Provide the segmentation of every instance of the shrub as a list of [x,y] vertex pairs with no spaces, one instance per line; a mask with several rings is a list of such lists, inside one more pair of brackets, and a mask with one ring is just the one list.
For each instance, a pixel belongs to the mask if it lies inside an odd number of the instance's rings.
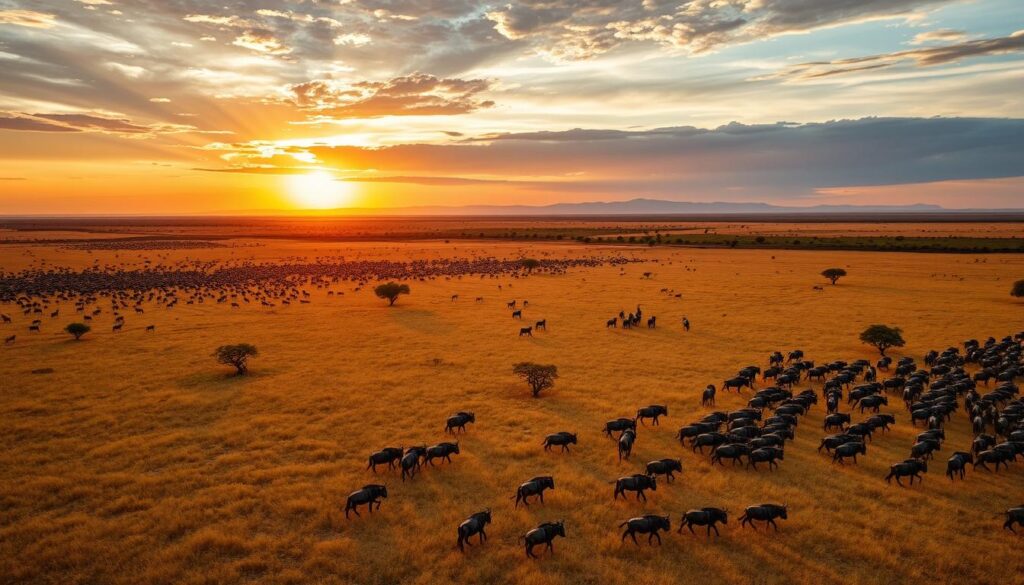
[[1019,280],[1014,283],[1010,293],[1011,296],[1019,298],[1024,297],[1024,280]]
[[213,354],[219,363],[235,367],[238,375],[244,375],[247,371],[247,362],[250,357],[257,357],[258,353],[257,348],[251,344],[243,343],[232,345],[224,345],[217,348]]
[[530,387],[534,398],[537,398],[542,391],[553,387],[555,381],[558,377],[557,366],[553,365],[543,365],[530,362],[522,362],[514,365],[513,369],[513,373],[525,381]]
[[392,282],[388,282],[375,287],[374,292],[376,296],[389,302],[389,306],[393,306],[401,294],[410,294],[410,289],[408,285],[404,284],[400,284]]

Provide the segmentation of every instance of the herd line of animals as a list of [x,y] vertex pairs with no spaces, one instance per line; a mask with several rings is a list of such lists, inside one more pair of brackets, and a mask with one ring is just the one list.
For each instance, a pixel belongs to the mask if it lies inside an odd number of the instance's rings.
[[[715,411],[677,430],[680,445],[708,456],[712,465],[777,468],[784,459],[786,443],[793,440],[801,417],[823,400],[825,406],[824,432],[837,431],[822,438],[818,451],[826,451],[834,464],[857,464],[857,456],[866,456],[874,434],[896,424],[896,415],[880,411],[893,395],[902,399],[912,425],[923,426],[906,459],[892,464],[885,482],[922,482],[929,463],[945,445],[944,425],[961,409],[970,422],[976,438],[949,457],[945,472],[951,481],[966,479],[967,469],[1006,470],[1024,454],[1024,404],[1014,380],[1021,375],[1024,332],[1001,339],[969,340],[960,346],[926,353],[922,369],[913,358],[843,361],[816,364],[799,351],[771,353],[766,368],[749,364],[721,384],[721,391],[753,391],[746,407],[732,411]],[[356,282],[356,290],[374,280],[518,276],[525,274],[517,261],[484,259],[404,262],[371,261],[268,264],[183,261],[177,265],[133,270],[105,266],[78,272],[62,269],[28,270],[15,274],[0,274],[0,303],[16,303],[25,315],[58,317],[61,310],[50,305],[68,301],[87,321],[102,313],[100,298],[108,298],[117,332],[125,323],[121,310],[144,314],[143,302],[171,308],[179,304],[260,302],[263,306],[310,302],[309,286],[324,289],[343,281]],[[400,472],[401,482],[413,481],[419,472],[462,453],[459,440],[408,447],[387,447],[369,455],[367,469],[375,474],[379,465]],[[640,407],[634,416],[607,420],[602,432],[616,443],[619,462],[629,460],[642,426],[658,426],[669,411],[667,404]],[[669,484],[684,469],[680,458],[664,458],[647,463],[644,471],[614,480],[613,500],[633,492],[637,501],[647,501],[646,491],[657,491],[659,475]],[[670,515],[647,514],[622,521],[622,541],[646,534],[648,543],[661,542],[660,531],[671,531]],[[717,504],[682,513],[677,532],[703,527],[708,537],[729,519],[728,509]],[[554,539],[567,536],[565,521],[544,522],[522,535],[526,556],[535,557],[534,549],[542,545],[552,553]],[[544,504],[544,492],[556,488],[553,476],[537,476],[520,483],[511,497],[514,507]],[[787,504],[761,503],[747,506],[738,521],[756,529],[756,521],[779,530],[777,522],[789,518]],[[386,485],[373,483],[350,493],[344,508],[346,519],[363,507],[371,514],[389,494]],[[456,546],[462,550],[474,535],[483,544],[493,511],[489,508],[475,513],[457,526]],[[629,263],[633,258],[543,260],[538,271],[558,275],[573,267]],[[545,436],[541,448],[569,452],[579,441],[578,434],[562,431]],[[460,411],[446,420],[446,433],[461,434],[477,419],[474,412]],[[1024,504],[1005,510],[1004,529],[1024,526]],[[643,313],[638,305],[636,312],[609,320],[607,326],[639,327]],[[702,406],[714,407],[719,388],[709,384],[701,396]],[[546,329],[546,318],[520,330],[520,336]],[[821,396],[812,389],[793,391],[799,383],[821,382]],[[506,304],[518,319],[529,302]],[[41,319],[34,319],[29,329],[39,332]],[[1,314],[3,324],[12,323],[11,315]],[[655,328],[655,317],[649,317],[647,327]]]

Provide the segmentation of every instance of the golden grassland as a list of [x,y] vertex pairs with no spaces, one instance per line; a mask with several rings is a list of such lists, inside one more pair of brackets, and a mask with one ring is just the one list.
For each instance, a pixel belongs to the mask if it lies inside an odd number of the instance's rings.
[[[859,465],[835,466],[818,452],[824,404],[803,418],[777,472],[715,467],[674,440],[675,429],[711,410],[700,406],[700,390],[777,351],[799,348],[817,362],[875,357],[856,337],[868,323],[901,325],[909,345],[892,354],[916,356],[975,337],[1002,336],[1024,329],[1024,306],[1007,295],[1012,281],[1024,275],[1024,256],[631,248],[620,253],[647,259],[644,264],[574,270],[563,276],[411,282],[412,294],[389,308],[369,291],[337,286],[343,297],[314,291],[312,304],[274,307],[179,304],[173,311],[150,305],[114,335],[107,311],[80,343],[59,332],[74,310],[69,304],[32,337],[20,312],[0,333],[17,332],[18,341],[0,351],[0,582],[72,584],[333,583],[895,583],[923,580],[954,583],[1016,583],[1024,572],[1021,538],[1001,529],[1003,510],[1024,501],[1024,467],[996,474],[980,470],[953,484],[942,474],[948,452],[969,447],[970,430],[962,411],[949,423],[947,444],[921,485],[903,489],[882,480],[890,464],[907,457],[916,432],[895,395],[889,408],[899,422],[889,435],[877,435]],[[614,247],[461,243],[318,245],[283,241],[252,248],[118,253],[8,246],[0,248],[0,266],[9,271],[31,266],[139,263],[144,259],[253,257],[264,260],[333,254],[349,257],[532,256],[619,253]],[[395,472],[365,472],[367,454],[382,447],[440,442],[446,417],[458,410],[474,410],[478,420],[460,440],[462,455],[403,484]],[[612,501],[612,481],[662,457],[681,457],[685,471],[673,485],[660,484],[647,503]],[[641,427],[632,461],[618,463],[614,444],[599,431],[604,422],[655,402],[670,406],[660,428]],[[671,513],[673,529],[660,548],[619,543],[619,522],[644,513]],[[682,511],[706,505],[726,506],[732,515],[719,539],[674,534]],[[518,537],[541,521],[565,518],[569,538],[556,540],[554,556],[527,561]],[[512,363],[525,360],[557,364],[561,375],[554,389],[536,400],[511,373]],[[766,501],[789,504],[790,516],[777,534],[738,528],[742,507]],[[489,542],[460,555],[454,544],[458,522],[486,506],[494,510]],[[233,377],[209,356],[216,345],[251,342],[261,351],[247,377]],[[379,513],[346,520],[342,509],[348,492],[379,481],[391,491]],[[519,483],[541,473],[556,478],[546,504],[513,510],[511,496]],[[604,320],[639,303],[660,322],[657,330],[604,330]],[[550,331],[521,339],[504,303],[528,298],[525,322],[547,318]],[[544,453],[540,444],[545,433],[577,431],[581,439],[572,454]],[[816,293],[820,270],[834,265],[845,268],[850,276]],[[746,399],[719,394],[719,410],[740,407]],[[678,325],[683,314],[694,324],[687,334]]]

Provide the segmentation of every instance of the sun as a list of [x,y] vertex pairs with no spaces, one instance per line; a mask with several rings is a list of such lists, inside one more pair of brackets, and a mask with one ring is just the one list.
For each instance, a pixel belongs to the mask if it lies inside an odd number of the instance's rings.
[[352,198],[352,185],[347,182],[337,180],[331,173],[324,171],[312,171],[308,173],[289,176],[287,180],[287,189],[296,206],[305,209],[330,209],[342,207],[351,202]]

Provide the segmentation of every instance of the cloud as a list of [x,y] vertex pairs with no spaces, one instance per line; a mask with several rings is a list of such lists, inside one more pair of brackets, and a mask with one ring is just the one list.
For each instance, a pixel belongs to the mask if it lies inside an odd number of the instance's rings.
[[479,94],[490,89],[492,81],[482,79],[441,78],[425,74],[413,74],[379,82],[367,81],[348,84],[338,84],[330,80],[315,80],[289,86],[293,103],[303,109],[325,116],[344,118],[413,115],[426,116],[463,114],[494,106],[493,101],[480,99]]
[[244,31],[241,35],[237,36],[232,43],[233,45],[245,48],[261,53],[272,55],[285,55],[291,53],[292,49],[273,36],[272,32],[265,30],[254,29]]
[[937,29],[916,34],[909,44],[918,45],[934,42],[962,41],[967,39],[967,34],[963,31],[951,29]]
[[10,9],[8,10],[0,10],[0,25],[8,24],[25,27],[47,29],[54,27],[56,24],[56,16],[53,14],[43,13],[31,10],[24,10]]
[[145,137],[163,134],[174,134],[201,131],[194,126],[162,123],[150,124],[141,124],[131,121],[129,118],[88,113],[38,113],[0,112],[0,130],[67,133],[90,132],[135,137]]
[[937,66],[957,62],[968,58],[999,55],[1024,51],[1024,30],[1019,30],[1005,37],[972,40],[948,45],[918,48],[898,52],[837,60],[802,63],[764,77],[803,80],[813,80],[822,78],[896,66],[907,61],[919,67]]

